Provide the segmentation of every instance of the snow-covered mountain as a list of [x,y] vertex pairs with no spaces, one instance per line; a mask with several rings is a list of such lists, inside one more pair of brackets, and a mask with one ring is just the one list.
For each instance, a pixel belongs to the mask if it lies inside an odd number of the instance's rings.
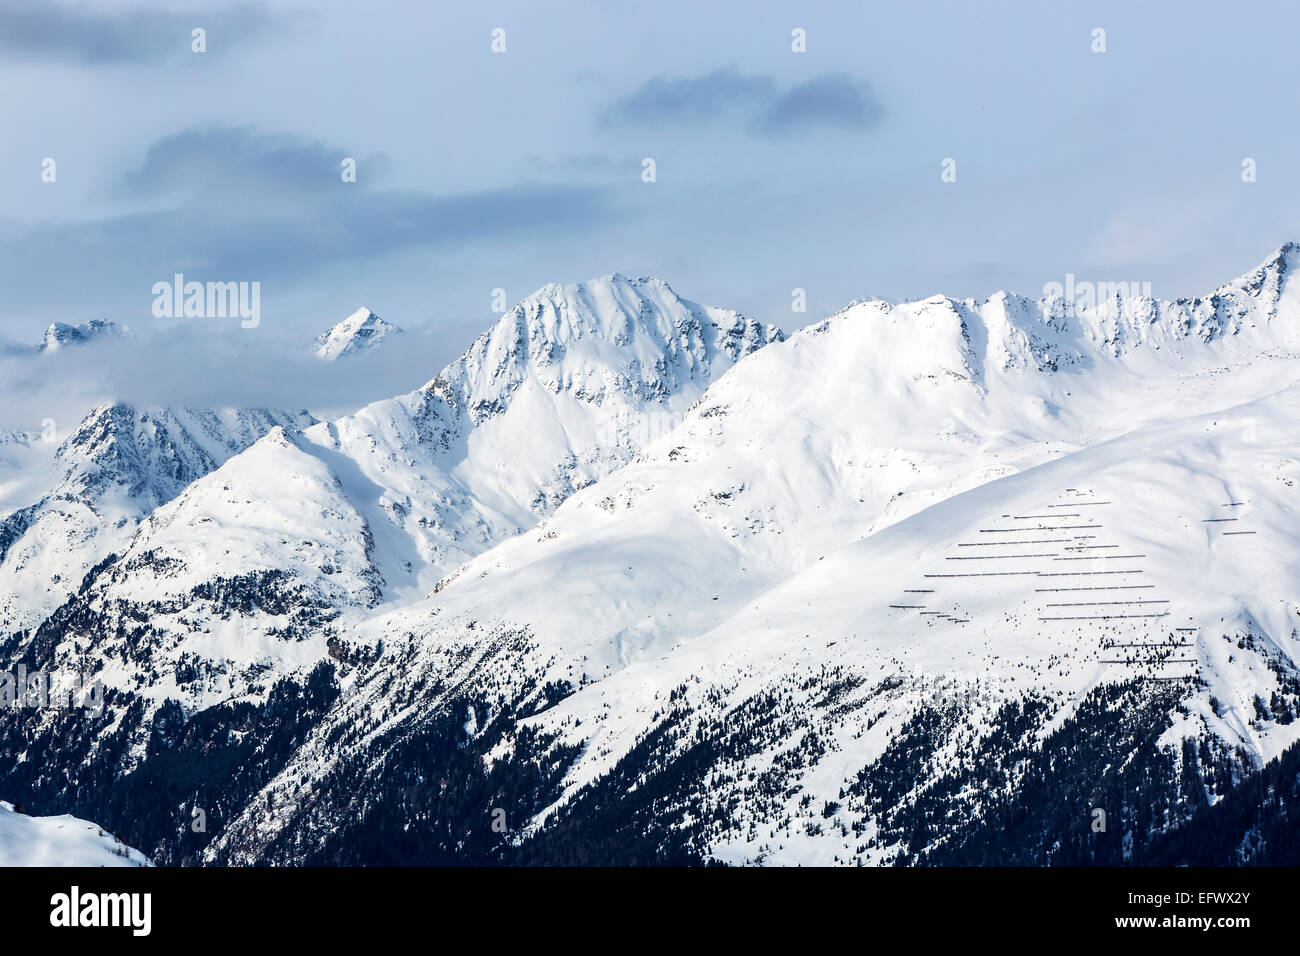
[[[71,671],[97,661],[110,705],[97,721],[0,719],[0,755],[28,757],[0,768],[21,792],[112,826],[161,862],[251,863],[534,862],[1189,862],[1166,848],[1191,824],[1222,834],[1196,850],[1267,861],[1285,810],[1242,830],[1206,821],[1271,760],[1293,760],[1300,731],[1300,558],[1294,505],[1300,404],[1300,248],[1285,245],[1253,272],[1200,299],[1108,298],[1091,306],[1000,293],[985,300],[862,301],[785,339],[769,326],[682,300],[661,282],[612,276],[575,286],[549,286],[520,303],[423,389],[302,430],[278,427],[160,504],[21,649],[29,665]],[[212,837],[180,832],[159,804],[208,808]],[[1089,828],[1098,807],[1114,821],[1107,836]],[[111,777],[111,804],[88,784]],[[199,756],[221,774],[189,773]]]
[[[184,693],[165,677],[150,687],[155,703],[174,695],[198,706],[265,688],[265,676],[306,669],[325,656],[333,638],[383,602],[403,604],[422,597],[467,558],[535,525],[569,495],[630,459],[655,430],[670,429],[715,377],[781,334],[744,317],[681,300],[664,282],[613,276],[578,285],[546,287],[507,314],[460,358],[418,392],[372,405],[349,417],[294,432],[278,428],[159,507],[115,553],[121,557],[84,583],[68,612],[94,623],[85,633],[93,652],[122,664],[104,671],[130,687],[141,646],[160,656],[154,666],[199,658],[213,679],[189,682]],[[79,642],[65,643],[60,653],[80,655],[87,649]]]
[[92,319],[86,323],[72,324],[57,322],[50,325],[46,331],[41,344],[37,348],[37,352],[48,353],[86,344],[101,339],[123,338],[129,334],[128,329],[111,321],[99,319]]
[[[129,543],[137,522],[276,426],[305,427],[316,421],[310,415],[261,409],[227,410],[140,408],[123,403],[105,403],[95,408],[57,448],[50,461],[40,461],[0,487],[0,619],[4,635],[36,626],[77,589],[88,570]],[[29,435],[28,446],[41,439]]]
[[312,344],[312,351],[318,357],[327,361],[333,361],[359,353],[375,347],[388,338],[402,333],[401,329],[363,307],[322,333]]
[[0,800],[0,867],[58,866],[112,867],[149,866],[149,860],[138,851],[125,845],[95,824],[67,815],[32,817],[15,811],[14,805]]
[[[1210,799],[1295,741],[1297,576],[1290,511],[1296,357],[1295,248],[1285,247],[1256,273],[1202,300],[1113,302],[1070,318],[1055,304],[1000,294],[982,302],[863,303],[756,354],[719,380],[676,429],[649,445],[634,462],[572,496],[532,532],[513,537],[462,566],[426,601],[378,615],[353,630],[354,655],[385,648],[265,794],[282,814],[249,813],[213,843],[210,859],[245,861],[284,851],[299,833],[347,827],[365,796],[296,800],[304,776],[329,793],[363,764],[410,785],[408,742],[463,706],[488,762],[520,759],[521,740],[546,742],[535,761],[565,765],[551,803],[537,808],[517,835],[545,846],[551,832],[607,825],[610,781],[660,780],[640,823],[683,852],[735,862],[877,862],[934,848],[894,832],[910,806],[942,783],[953,755],[984,747],[1010,789],[1005,707],[1034,707],[1016,747],[1085,718],[1114,681],[1172,677],[1129,689],[1176,755],[1183,739],[1207,742],[1202,767]],[[931,720],[924,765],[904,768],[915,782],[881,804],[863,781],[881,760],[917,759],[895,740]],[[1054,607],[1133,594],[1144,616],[1072,613]],[[955,797],[939,809],[978,816],[987,806]],[[1151,704],[1149,690],[1177,686],[1190,692]],[[1108,664],[1104,660],[1161,657],[1152,665]],[[1255,514],[1241,535],[1217,531]],[[1066,591],[1097,579],[1115,590]],[[702,738],[717,750],[705,761],[697,750]],[[1272,567],[1267,583],[1249,568]]]
[[387,586],[422,596],[444,574],[466,558],[533,525],[573,492],[630,459],[647,440],[671,428],[714,380],[744,356],[781,337],[779,330],[725,310],[704,307],[682,299],[662,281],[611,276],[580,284],[547,286],[521,302],[474,342],[468,351],[417,392],[369,405],[354,415],[307,430],[305,436],[323,458],[354,483],[354,500],[365,507],[378,538]]

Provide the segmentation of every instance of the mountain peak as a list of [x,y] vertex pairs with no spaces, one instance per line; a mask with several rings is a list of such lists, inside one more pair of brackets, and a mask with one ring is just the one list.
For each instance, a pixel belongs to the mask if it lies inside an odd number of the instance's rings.
[[366,307],[362,307],[318,336],[312,346],[314,354],[323,360],[332,361],[372,348],[387,337],[403,332],[400,328],[386,321]]
[[1281,245],[1253,270],[1242,275],[1216,290],[1215,294],[1220,296],[1243,292],[1256,297],[1262,293],[1275,304],[1288,278],[1300,265],[1300,243],[1289,241]]
[[83,324],[73,324],[57,322],[51,324],[46,331],[42,342],[36,349],[40,352],[51,352],[101,339],[126,337],[130,330],[113,322],[101,319],[93,319]]
[[704,387],[714,378],[714,365],[723,368],[771,341],[781,341],[781,331],[728,310],[700,305],[682,298],[663,280],[651,277],[630,279],[618,272],[579,283],[549,284],[522,300],[480,336],[464,355],[441,373],[439,380],[455,385],[476,416],[498,413],[522,384],[529,380],[554,395],[564,391],[596,404],[615,393],[643,402],[677,392],[686,381]]

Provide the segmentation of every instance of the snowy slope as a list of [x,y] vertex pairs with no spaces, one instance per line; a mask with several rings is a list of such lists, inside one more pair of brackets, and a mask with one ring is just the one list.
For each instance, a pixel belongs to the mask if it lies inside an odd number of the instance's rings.
[[138,851],[123,844],[94,824],[68,815],[34,817],[15,812],[13,804],[0,801],[0,867],[55,866],[118,867],[150,865],[148,859]]
[[[1300,726],[1263,717],[1255,702],[1294,696],[1300,613],[1300,563],[1293,547],[1300,534],[1293,502],[1300,465],[1294,454],[1300,387],[1243,406],[1148,428],[961,494],[829,555],[789,581],[767,590],[710,631],[680,631],[673,646],[613,671],[609,679],[557,706],[542,722],[571,735],[577,726],[588,746],[573,781],[592,779],[651,727],[668,688],[703,682],[686,696],[721,712],[797,676],[833,671],[869,689],[900,681],[888,694],[859,693],[861,710],[819,727],[827,754],[788,781],[816,807],[836,801],[926,698],[955,698],[979,686],[991,698],[966,719],[981,731],[991,730],[996,707],[1029,691],[1052,699],[1051,721],[1058,722],[1097,685],[1140,675],[1169,680],[1194,676],[1201,681],[1161,742],[1209,736],[1248,754],[1260,765],[1300,739]],[[798,825],[787,829],[784,848],[774,852],[767,841],[730,838],[716,849],[725,860],[826,863],[852,857],[856,841],[831,832],[807,839]],[[609,660],[613,648],[609,639],[570,651],[570,659]],[[869,825],[871,819],[845,811],[844,823]],[[799,820],[798,804],[792,797],[783,809]],[[719,805],[738,794],[718,788]]]
[[402,333],[401,329],[363,307],[322,333],[313,343],[312,350],[317,357],[327,361],[335,361],[373,348],[391,337]]

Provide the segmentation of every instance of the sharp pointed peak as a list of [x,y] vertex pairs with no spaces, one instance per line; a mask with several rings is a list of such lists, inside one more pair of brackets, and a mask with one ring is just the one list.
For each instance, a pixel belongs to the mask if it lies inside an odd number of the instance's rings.
[[327,361],[333,361],[373,347],[389,336],[401,333],[402,329],[384,319],[367,307],[363,306],[333,325],[315,339],[311,347],[317,357]]

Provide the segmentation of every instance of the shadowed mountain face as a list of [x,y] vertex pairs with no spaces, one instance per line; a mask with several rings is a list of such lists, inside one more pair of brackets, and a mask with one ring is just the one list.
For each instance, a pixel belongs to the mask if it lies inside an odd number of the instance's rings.
[[[787,338],[751,319],[685,301],[659,280],[618,277],[544,288],[509,312],[425,387],[331,422],[250,422],[216,454],[196,437],[216,431],[131,418],[83,426],[60,459],[112,463],[73,470],[66,495],[143,502],[107,552],[101,545],[31,635],[7,642],[7,659],[61,672],[92,665],[110,693],[102,716],[0,717],[0,765],[25,803],[99,820],[163,863],[1177,863],[1187,834],[1223,818],[1243,836],[1238,862],[1276,862],[1288,853],[1278,814],[1249,803],[1259,772],[1286,774],[1300,730],[1300,560],[1293,494],[1300,475],[1300,291],[1289,244],[1251,273],[1202,298],[1167,301],[1119,295],[1088,303],[1018,298],[858,303]],[[205,808],[210,832],[195,835],[155,806]],[[5,521],[19,542],[42,511]]]

